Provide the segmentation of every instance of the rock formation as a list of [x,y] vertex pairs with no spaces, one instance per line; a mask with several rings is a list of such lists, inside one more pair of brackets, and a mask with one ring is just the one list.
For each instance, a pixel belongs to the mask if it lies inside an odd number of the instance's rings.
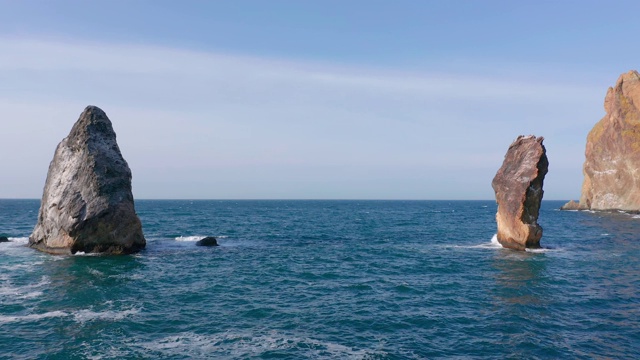
[[604,106],[606,114],[593,128],[588,135],[585,153],[585,162],[583,168],[584,180],[578,209],[640,211],[640,74],[636,71],[630,71],[619,77],[614,87],[609,88],[605,98]]
[[134,209],[134,201],[131,188],[131,172],[126,161],[122,157],[111,122],[102,110],[94,106],[87,106],[67,137],[63,139],[57,147],[49,168],[36,226],[29,239],[29,246],[42,251],[57,254],[72,254],[77,252],[123,254],[136,252],[144,248],[146,244],[140,221]]
[[564,210],[586,210],[586,208],[580,204],[580,203],[573,200],[570,200],[569,202],[564,205],[559,209]]
[[503,247],[519,250],[525,250],[525,248],[540,248],[539,242],[542,236],[542,228],[537,222],[541,202],[543,195],[543,181],[548,169],[548,160],[546,156],[546,150],[542,143],[545,138],[532,136],[519,136],[510,146],[506,154],[502,165],[492,181],[492,186],[495,192],[498,209],[496,216],[497,224],[497,239]]
[[0,236],[0,243],[4,242],[8,242],[10,241],[7,237],[3,236]]
[[217,239],[214,237],[206,237],[196,242],[196,246],[218,246]]

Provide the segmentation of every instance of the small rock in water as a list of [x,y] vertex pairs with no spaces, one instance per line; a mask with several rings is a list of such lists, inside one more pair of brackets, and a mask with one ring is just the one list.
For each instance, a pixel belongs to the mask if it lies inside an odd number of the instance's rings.
[[544,137],[528,136],[519,136],[511,145],[508,150],[503,163],[492,182],[492,186],[495,192],[498,209],[496,216],[497,226],[497,240],[504,247],[523,251],[527,248],[540,248],[539,242],[542,236],[542,228],[537,222],[541,202],[543,195],[543,181],[548,169],[548,161],[545,148],[542,144]]
[[586,210],[586,207],[580,204],[580,203],[573,200],[570,200],[569,202],[562,206],[561,206],[560,210]]
[[0,243],[7,242],[11,241],[7,238],[8,237],[3,236],[0,236]]
[[217,239],[214,237],[206,237],[196,242],[196,246],[218,246]]

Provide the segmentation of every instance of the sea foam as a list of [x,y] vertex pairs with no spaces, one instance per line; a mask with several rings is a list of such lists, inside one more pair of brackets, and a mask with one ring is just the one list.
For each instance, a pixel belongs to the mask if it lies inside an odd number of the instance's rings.
[[202,335],[191,333],[182,333],[164,338],[151,342],[141,344],[142,347],[155,353],[159,353],[168,357],[178,356],[201,357],[206,357],[216,356],[238,358],[248,358],[259,357],[264,353],[276,351],[297,352],[304,353],[307,358],[350,359],[364,359],[374,357],[382,357],[387,354],[381,351],[372,351],[355,349],[340,344],[298,336],[292,336],[273,331],[267,334],[258,334],[226,333],[215,335]]
[[31,314],[19,316],[5,315],[0,315],[0,324],[3,324],[17,322],[30,322],[37,321],[42,319],[60,317],[65,317],[69,315],[65,312],[61,311],[53,311],[40,314]]

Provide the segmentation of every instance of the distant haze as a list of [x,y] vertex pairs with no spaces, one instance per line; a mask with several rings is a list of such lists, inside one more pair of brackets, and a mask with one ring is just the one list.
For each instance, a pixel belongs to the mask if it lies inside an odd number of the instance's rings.
[[630,45],[627,34],[640,33],[640,26],[635,17],[640,7],[636,2],[610,4],[594,1],[556,3],[550,2],[403,1],[393,2],[365,1],[248,1],[220,2],[126,1],[79,2],[0,1],[0,198],[39,198],[56,145],[69,131],[86,105],[99,105],[112,120],[123,155],[132,169],[135,198],[293,199],[493,199],[492,180],[510,143],[520,134],[544,136],[550,164],[545,184],[545,199],[579,198],[587,132],[604,115],[603,98],[620,73],[639,67],[640,49]]

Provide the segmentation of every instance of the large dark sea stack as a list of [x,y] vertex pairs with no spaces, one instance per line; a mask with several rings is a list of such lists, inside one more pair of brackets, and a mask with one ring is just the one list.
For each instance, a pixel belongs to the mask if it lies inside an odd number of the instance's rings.
[[542,228],[537,222],[541,202],[543,195],[543,184],[544,178],[548,171],[548,161],[543,143],[544,137],[528,136],[519,136],[510,146],[506,154],[502,165],[492,181],[492,186],[495,192],[498,209],[496,216],[497,224],[497,239],[503,247],[519,250],[524,250],[528,248],[538,248],[542,234]]
[[57,146],[54,157],[49,168],[36,226],[29,239],[29,246],[42,251],[57,254],[72,254],[78,252],[93,253],[124,254],[136,252],[144,248],[146,244],[139,218],[135,212],[131,184],[132,175],[127,163],[122,157],[111,122],[102,110],[94,106],[88,106],[74,125],[69,135]]
[[[609,87],[604,104],[606,114],[593,128],[588,135],[585,153],[585,162],[583,167],[584,179],[578,209],[640,211],[640,74],[636,71],[630,71],[619,77],[614,87]],[[572,209],[567,204],[562,209]]]

